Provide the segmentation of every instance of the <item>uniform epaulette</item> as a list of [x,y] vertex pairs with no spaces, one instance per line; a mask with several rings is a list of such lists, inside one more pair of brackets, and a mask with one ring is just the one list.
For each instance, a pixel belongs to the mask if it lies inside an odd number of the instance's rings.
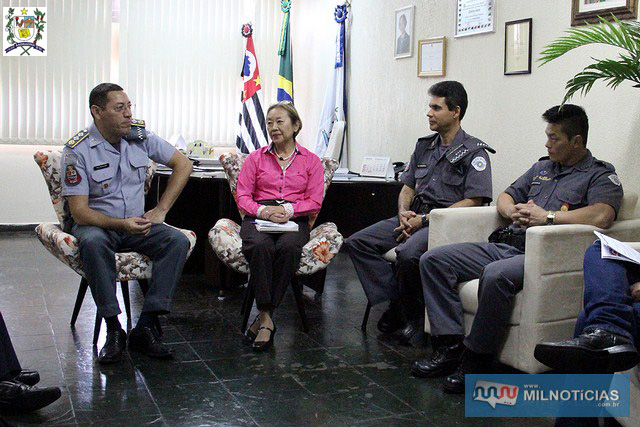
[[88,129],[82,129],[75,135],[68,140],[65,144],[68,147],[72,149],[74,148],[81,142],[88,137],[90,133]]
[[609,170],[614,171],[615,171],[615,169],[614,165],[610,163],[599,159],[595,159],[595,162],[604,166]]
[[429,144],[429,148],[434,148],[435,146],[435,142],[437,138],[438,134],[434,133],[435,134],[427,135],[429,136],[420,137],[417,142],[418,145],[422,142]]
[[469,153],[469,149],[463,144],[460,144],[454,147],[453,147],[447,151],[446,156],[447,160],[453,165],[457,163],[462,159]]
[[147,137],[144,120],[132,119],[131,128],[130,132],[124,139],[130,142],[139,142],[145,140]]
[[477,147],[482,148],[494,154],[496,153],[496,150],[491,147],[487,144],[482,141],[478,140],[476,142]]

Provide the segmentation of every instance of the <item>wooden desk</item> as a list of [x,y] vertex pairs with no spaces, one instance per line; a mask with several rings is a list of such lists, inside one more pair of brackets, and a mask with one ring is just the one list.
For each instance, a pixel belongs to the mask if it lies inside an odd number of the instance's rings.
[[[225,273],[226,267],[219,261],[208,243],[208,233],[219,218],[229,218],[239,223],[240,217],[235,203],[223,173],[210,173],[194,172],[166,218],[166,222],[177,227],[193,230],[197,236],[196,246],[184,268],[184,274],[203,274],[219,286],[223,287],[237,279],[233,276]],[[396,181],[354,179],[347,181],[333,181],[328,190],[316,224],[333,221],[345,238],[369,225],[397,214],[397,200],[402,184]],[[158,171],[155,176],[146,200],[147,209],[154,207],[167,184],[169,172]]]

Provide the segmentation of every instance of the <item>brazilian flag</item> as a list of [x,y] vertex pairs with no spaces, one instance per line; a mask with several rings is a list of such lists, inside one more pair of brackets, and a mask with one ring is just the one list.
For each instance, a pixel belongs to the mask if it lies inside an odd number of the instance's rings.
[[290,11],[291,1],[282,1],[282,10],[284,13],[280,42],[280,47],[278,53],[280,57],[277,96],[277,101],[286,101],[293,102],[293,77],[292,58],[290,32]]

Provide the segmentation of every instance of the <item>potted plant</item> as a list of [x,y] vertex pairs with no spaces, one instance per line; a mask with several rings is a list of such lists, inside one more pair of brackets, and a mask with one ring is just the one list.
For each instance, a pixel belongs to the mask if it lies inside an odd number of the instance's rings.
[[613,22],[609,22],[604,18],[598,17],[601,23],[580,28],[573,28],[566,31],[568,35],[562,36],[546,46],[538,60],[541,66],[555,59],[576,48],[592,44],[603,44],[613,46],[623,50],[616,59],[594,59],[595,63],[589,65],[567,82],[565,87],[566,93],[562,103],[566,102],[577,92],[586,95],[597,80],[604,80],[609,88],[616,89],[623,81],[628,80],[635,83],[634,87],[640,88],[640,23],[634,21],[622,22],[613,15]]

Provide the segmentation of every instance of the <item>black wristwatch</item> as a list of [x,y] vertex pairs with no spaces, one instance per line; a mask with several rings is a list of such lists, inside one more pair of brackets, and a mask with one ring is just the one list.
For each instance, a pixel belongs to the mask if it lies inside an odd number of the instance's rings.
[[429,221],[426,213],[424,214],[422,214],[422,227],[426,227],[428,225]]

